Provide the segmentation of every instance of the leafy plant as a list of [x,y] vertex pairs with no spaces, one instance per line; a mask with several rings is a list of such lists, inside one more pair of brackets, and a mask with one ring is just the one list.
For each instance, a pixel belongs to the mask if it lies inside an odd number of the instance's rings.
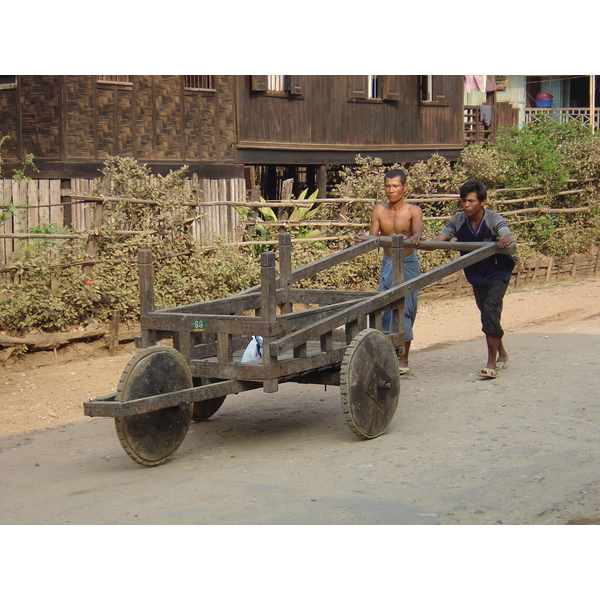
[[[137,322],[140,313],[137,277],[137,255],[139,248],[151,248],[154,257],[155,297],[157,307],[173,306],[221,297],[246,289],[259,281],[259,252],[274,249],[270,243],[238,248],[221,244],[209,251],[197,244],[189,233],[189,220],[196,191],[188,186],[186,166],[165,176],[154,176],[148,167],[130,158],[109,157],[102,172],[111,178],[110,195],[147,202],[111,202],[105,204],[105,223],[99,243],[93,277],[83,276],[81,266],[53,267],[86,262],[85,241],[43,240],[24,244],[9,273],[0,274],[0,329],[18,333],[33,329],[58,330],[110,319],[112,309],[119,308],[124,321]],[[585,212],[555,213],[511,223],[517,239],[525,243],[518,248],[517,261],[543,254],[562,257],[600,243],[600,203],[596,178],[600,178],[600,135],[578,125],[544,122],[501,133],[495,146],[469,146],[454,165],[437,155],[405,167],[409,181],[408,200],[413,196],[454,193],[467,178],[481,178],[491,188],[537,186],[561,207],[592,207]],[[317,217],[362,223],[367,229],[373,205],[385,200],[383,177],[388,167],[379,158],[358,157],[355,165],[342,167],[332,188],[337,196],[362,199],[345,206],[343,214],[335,203],[296,207],[285,221],[285,228],[296,237],[311,238],[322,233],[309,222]],[[376,289],[381,252],[372,252],[301,282],[300,286],[336,289]],[[347,246],[349,239],[323,244],[295,244],[292,256],[294,268]],[[425,216],[424,237],[430,239],[439,233],[444,221],[438,218],[454,213],[457,207],[436,201],[421,204]],[[266,225],[278,219],[274,209],[262,198],[251,239],[260,242],[275,240],[277,229]],[[442,251],[420,253],[423,271],[445,263],[450,257]],[[558,191],[569,187],[567,180],[589,178],[582,193],[556,196]],[[31,232],[56,233],[52,226],[42,225]],[[315,200],[316,195],[303,191],[297,199],[305,201]],[[11,215],[14,206],[0,206],[0,214]],[[248,207],[236,208],[243,218],[248,218]],[[118,232],[140,230],[137,236]],[[491,195],[490,204],[501,201]]]
[[[12,180],[18,182],[27,180],[30,178],[25,175],[25,169],[28,167],[37,172],[38,170],[34,163],[34,155],[30,153],[23,160],[21,168],[17,168],[13,169]],[[15,213],[15,208],[12,203],[0,202],[0,224],[6,220],[13,217]],[[0,137],[0,150],[4,143],[12,139],[8,134],[4,136]],[[0,151],[0,179],[3,178],[3,159]]]
[[[309,238],[319,236],[321,233],[319,229],[310,225],[292,225],[296,223],[308,221],[316,215],[321,206],[314,207],[314,204],[310,206],[296,206],[286,220],[285,229],[298,238]],[[261,196],[259,201],[265,205],[258,207],[258,214],[254,220],[252,235],[252,241],[269,241],[276,239],[276,232],[274,228],[264,225],[264,223],[277,221],[278,217],[276,213],[266,200]],[[271,246],[266,244],[254,244],[251,251],[254,256],[258,256],[261,252],[271,249]],[[316,199],[318,195],[318,190],[312,193],[307,200],[306,195],[309,190],[305,189],[299,194],[298,199],[300,201]],[[236,206],[235,209],[243,219],[249,219],[250,211],[247,207]]]

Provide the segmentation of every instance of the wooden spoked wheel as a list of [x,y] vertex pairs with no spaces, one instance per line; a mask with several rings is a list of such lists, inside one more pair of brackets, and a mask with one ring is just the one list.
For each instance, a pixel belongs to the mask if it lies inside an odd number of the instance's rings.
[[341,366],[340,375],[340,386],[342,406],[346,422],[352,431],[362,438],[370,439],[381,435],[390,423],[396,411],[400,392],[400,377],[398,367],[398,359],[392,343],[384,333],[375,329],[365,329],[356,336],[346,350]]
[[[126,417],[115,417],[115,425],[119,440],[128,455],[137,463],[147,466],[155,466],[167,460],[181,444],[190,426],[193,408],[191,402],[177,406]],[[140,351],[134,355],[124,369],[117,387],[116,402],[142,398],[185,389],[192,388],[192,378],[188,365],[180,353],[174,349],[166,346],[151,346]]]

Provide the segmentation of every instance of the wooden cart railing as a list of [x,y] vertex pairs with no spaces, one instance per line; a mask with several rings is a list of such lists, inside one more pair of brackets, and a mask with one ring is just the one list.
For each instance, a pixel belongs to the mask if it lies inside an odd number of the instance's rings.
[[[513,253],[515,248],[499,249],[495,242],[469,243],[422,241],[418,247],[398,236],[362,236],[366,241],[296,269],[291,270],[290,235],[284,232],[280,237],[280,275],[276,276],[275,253],[267,252],[261,254],[261,284],[227,298],[163,309],[154,309],[152,265],[150,250],[141,250],[139,257],[140,276],[142,347],[147,347],[166,337],[173,338],[173,345],[186,359],[194,378],[209,382],[201,394],[199,388],[165,394],[159,403],[134,400],[123,403],[118,407],[118,414],[131,414],[130,407],[136,406],[134,412],[174,406],[182,402],[237,392],[261,385],[265,392],[276,392],[279,383],[310,375],[312,382],[337,384],[336,375],[330,369],[340,363],[348,345],[358,332],[367,327],[381,329],[382,310],[393,310],[392,331],[388,336],[400,356],[404,351],[403,305],[405,296],[496,253]],[[392,247],[394,286],[385,292],[294,289],[291,284],[383,246]],[[406,282],[402,282],[404,246],[424,250],[445,249],[469,252],[464,255]],[[263,360],[261,364],[241,363],[241,353],[251,336],[263,336]],[[111,401],[114,395],[108,395],[101,402],[87,403],[86,414],[98,416],[115,416],[117,407]],[[293,304],[316,304],[316,308],[292,312]]]
[[[395,413],[400,391],[398,358],[404,351],[404,296],[495,253],[513,253],[515,248],[499,249],[496,243],[421,242],[417,248],[425,250],[443,248],[468,252],[446,264],[408,281],[403,281],[404,247],[416,247],[399,235],[388,237],[364,236],[363,242],[292,271],[290,233],[282,233],[279,239],[279,276],[276,272],[275,252],[261,254],[261,284],[227,298],[156,310],[154,304],[152,260],[150,250],[141,250],[139,255],[142,349],[131,359],[123,372],[115,393],[84,403],[84,413],[89,416],[114,417],[120,443],[134,461],[150,467],[164,462],[180,445],[192,420],[206,420],[219,409],[226,396],[260,387],[266,392],[275,392],[283,382],[312,383],[340,386],[344,416],[353,433],[368,439],[382,434]],[[393,266],[393,287],[384,292],[302,289],[291,287],[294,283],[386,245],[390,247]],[[252,335],[263,337],[262,359],[242,362],[242,352]],[[392,310],[392,332],[381,332],[383,310]],[[172,339],[173,349],[156,343],[167,337]],[[297,304],[307,304],[315,307],[293,312]]]

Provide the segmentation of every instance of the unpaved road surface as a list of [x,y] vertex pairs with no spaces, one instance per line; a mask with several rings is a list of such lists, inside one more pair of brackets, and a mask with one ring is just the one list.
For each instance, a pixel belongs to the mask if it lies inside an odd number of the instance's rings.
[[117,357],[100,356],[34,368],[19,366],[0,370],[0,466],[3,488],[0,498],[0,524],[555,524],[600,522],[600,408],[598,389],[600,366],[600,279],[593,279],[508,294],[504,314],[509,365],[495,380],[481,380],[474,375],[485,363],[485,347],[473,298],[420,304],[410,361],[411,373],[403,378],[398,411],[387,432],[375,440],[359,440],[344,423],[338,388],[285,383],[275,395],[254,391],[228,397],[220,411],[206,423],[194,423],[173,459],[156,468],[138,466],[122,451],[111,419],[84,417],[81,403],[115,390],[121,371],[135,349],[125,347]]

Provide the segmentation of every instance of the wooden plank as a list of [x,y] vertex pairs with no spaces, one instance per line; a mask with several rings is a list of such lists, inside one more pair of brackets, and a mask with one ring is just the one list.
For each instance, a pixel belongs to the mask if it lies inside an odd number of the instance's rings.
[[375,295],[377,291],[349,290],[340,290],[300,288],[294,288],[290,290],[290,298],[292,302],[306,304],[329,305],[333,303],[344,302],[348,300],[361,299],[366,296]]
[[[272,325],[276,323],[277,316],[276,311],[276,301],[275,294],[276,290],[275,257],[275,252],[265,252],[261,254],[261,317],[268,324]],[[266,368],[276,367],[278,360],[277,354],[273,350],[271,344],[272,340],[272,336],[263,336],[263,362]],[[278,381],[274,378],[278,375],[272,375],[269,379],[264,381],[263,388],[265,392],[270,393],[276,392],[278,388]]]
[[316,370],[338,366],[343,359],[346,349],[345,345],[327,353],[320,352],[304,357],[294,357],[292,352],[286,355],[279,355],[277,362],[269,365],[233,362],[229,364],[221,364],[213,360],[192,360],[189,365],[194,377],[201,377],[235,379],[258,381],[278,381],[282,383],[282,379],[292,380],[296,376]]
[[[406,239],[404,239],[404,247],[409,248],[425,250],[437,250],[435,249],[462,251],[470,252],[481,248],[489,246],[490,242],[466,242],[448,241],[444,242],[440,241],[426,240],[421,241],[418,245],[414,244]],[[391,247],[392,243],[392,236],[373,236],[360,235],[360,239],[370,239],[376,237],[378,238],[382,247]],[[510,254],[514,253],[514,248],[510,248],[502,249],[498,248],[498,253],[505,253]]]
[[[3,265],[7,265],[14,250],[14,243],[12,239],[0,239],[0,260]],[[12,203],[12,182],[9,180],[0,180],[0,186],[1,202],[7,206]],[[5,220],[0,225],[0,232],[6,234],[13,234],[13,218],[7,213]]]
[[274,351],[280,354],[300,344],[324,334],[328,331],[334,329],[362,316],[387,306],[399,298],[418,290],[436,281],[449,274],[460,270],[498,252],[497,243],[491,242],[482,247],[406,282],[387,291],[359,302],[352,307],[338,312],[324,319],[313,325],[308,326],[281,338],[272,344]]
[[57,224],[60,228],[64,227],[64,210],[62,206],[60,206],[61,198],[60,180],[53,179],[55,180],[50,180],[50,204],[54,206],[50,206],[50,223]]
[[39,189],[37,181],[32,179],[27,182],[27,189],[26,193],[27,197],[27,203],[30,209],[27,209],[28,227],[29,230],[37,228],[40,224],[39,219],[39,207],[38,209],[39,202],[38,193]]
[[319,307],[286,314],[282,314],[277,317],[277,321],[281,323],[285,323],[285,331],[293,331],[323,318],[342,309],[355,305],[365,297],[363,296],[354,299]]
[[50,224],[50,210],[49,206],[50,202],[50,180],[46,179],[38,180],[38,213],[39,223],[44,224]]
[[185,314],[167,314],[156,312],[152,312],[140,318],[141,328],[145,330],[168,331],[176,331],[184,327],[191,331],[200,330],[194,326],[195,322],[205,321],[202,331],[213,334],[226,333],[241,335],[260,335],[264,337],[270,337],[282,335],[289,333],[284,322],[276,321],[268,324],[262,317],[231,315],[216,315],[212,313]]
[[290,299],[292,265],[291,248],[291,234],[286,233],[279,236],[279,251],[280,285],[283,289],[284,298],[280,309],[283,314],[292,312],[292,307]]
[[158,309],[156,312],[161,314],[166,313],[180,313],[229,314],[234,313],[239,314],[245,311],[252,310],[260,306],[260,293],[256,292],[245,296],[231,296],[224,298],[183,305],[175,307]]
[[126,417],[189,403],[212,399],[224,395],[240,393],[258,387],[256,383],[248,381],[221,381],[219,382],[173,392],[137,399],[120,402],[115,401],[116,395],[112,394],[93,400],[84,403],[84,415],[89,416],[118,417]]
[[[365,253],[373,250],[379,247],[379,239],[375,236],[374,238],[353,246],[347,248],[302,266],[291,272],[291,282],[295,283],[318,273],[322,271],[357,257]],[[243,294],[260,290],[260,284],[238,293]]]
[[14,233],[28,233],[28,211],[25,207],[27,202],[27,181],[12,181],[12,198],[14,206],[21,208],[16,208],[13,219],[14,221]]

